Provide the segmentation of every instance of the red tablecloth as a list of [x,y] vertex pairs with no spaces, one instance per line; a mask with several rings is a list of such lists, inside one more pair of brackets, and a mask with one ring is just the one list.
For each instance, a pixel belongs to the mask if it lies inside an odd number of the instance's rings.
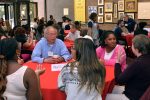
[[130,34],[129,35],[123,36],[122,36],[126,41],[128,45],[128,46],[132,46],[132,40],[134,36],[135,35]]
[[72,48],[74,44],[74,41],[69,40],[65,40],[64,42],[69,51],[71,50],[71,46]]
[[[121,37],[124,38],[126,41],[128,45],[128,46],[132,46],[132,40],[134,37],[134,35],[130,34],[126,35]],[[150,38],[150,33],[148,33],[148,37]]]
[[68,33],[71,31],[69,30],[64,30],[64,34],[65,36],[69,34]]
[[[40,84],[43,97],[43,100],[65,100],[66,98],[66,97],[65,93],[58,90],[57,87],[57,79],[59,72],[55,71],[55,72],[53,71],[52,73],[51,68],[51,64],[49,64],[45,63],[41,65],[45,68],[46,68],[46,70],[44,74],[40,76]],[[34,63],[30,61],[24,64],[25,65],[26,65],[30,68],[34,70],[35,70],[37,65],[39,64],[35,63]]]
[[[40,81],[41,89],[43,97],[43,100],[65,100],[66,98],[66,97],[65,93],[58,90],[57,87],[57,80],[59,72],[60,71],[51,71],[51,64],[45,63],[41,65],[45,68],[46,68],[46,70],[44,74],[40,76]],[[108,89],[109,83],[113,78],[114,80],[114,67],[110,66],[106,66],[106,81],[107,85],[104,85],[108,87],[105,89]],[[30,61],[24,64],[25,65],[34,70],[35,70],[37,65],[39,64],[35,63],[34,63]]]

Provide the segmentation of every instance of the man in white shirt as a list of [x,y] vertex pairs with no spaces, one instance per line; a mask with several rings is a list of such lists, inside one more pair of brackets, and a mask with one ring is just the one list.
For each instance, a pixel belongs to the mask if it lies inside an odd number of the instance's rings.
[[74,24],[70,24],[70,30],[69,34],[64,38],[66,39],[74,41],[75,39],[80,38],[80,31],[77,30]]

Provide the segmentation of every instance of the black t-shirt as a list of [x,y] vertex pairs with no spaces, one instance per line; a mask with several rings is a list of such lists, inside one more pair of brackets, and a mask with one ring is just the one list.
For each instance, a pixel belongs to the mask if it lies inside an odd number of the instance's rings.
[[123,31],[122,30],[120,27],[116,27],[114,31],[116,38],[120,38]]
[[131,18],[129,18],[128,21],[125,21],[124,24],[127,24],[126,28],[127,28],[129,32],[133,32],[135,27],[136,22]]
[[69,24],[65,26],[65,30],[70,30],[70,25]]
[[115,64],[115,78],[117,83],[123,85],[125,85],[125,89],[124,94],[131,100],[139,100],[142,95],[143,95],[146,90],[150,85],[150,61],[149,63],[150,58],[150,54],[146,54],[148,55],[143,55],[134,60],[134,62],[132,64],[128,65],[128,66],[122,73],[121,69],[121,65],[119,63]]
[[134,33],[134,35],[145,34],[143,35],[148,35],[148,31],[140,29],[137,29]]
[[88,23],[88,27],[92,28],[93,26],[93,24],[90,20]]

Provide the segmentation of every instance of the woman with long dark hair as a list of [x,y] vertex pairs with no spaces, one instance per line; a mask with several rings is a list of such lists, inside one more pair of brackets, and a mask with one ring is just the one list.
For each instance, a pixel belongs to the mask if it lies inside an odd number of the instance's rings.
[[38,79],[39,79],[39,75],[43,73],[44,71],[44,69],[38,68],[36,71],[36,73],[32,70],[28,68],[26,67],[28,66],[21,66],[17,61],[18,58],[17,57],[16,50],[18,49],[18,45],[16,40],[12,38],[5,38],[7,39],[0,40],[0,100],[5,100],[5,98],[8,100],[41,100],[41,96]]
[[73,49],[76,56],[72,57],[76,60],[74,62],[68,63],[61,71],[58,80],[58,86],[61,90],[65,90],[65,91],[67,95],[67,100],[101,100],[101,94],[104,83],[105,77],[105,69],[100,63],[96,55],[95,46],[92,40],[84,38],[79,38],[75,40],[75,44]]

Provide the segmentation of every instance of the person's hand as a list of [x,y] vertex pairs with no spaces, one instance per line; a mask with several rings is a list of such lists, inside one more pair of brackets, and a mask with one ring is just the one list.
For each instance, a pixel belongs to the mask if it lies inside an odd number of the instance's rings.
[[123,31],[122,36],[126,36],[128,34],[124,32]]
[[101,63],[104,67],[105,61],[103,59],[99,59],[100,65]]
[[44,67],[40,64],[38,64],[36,68],[35,72],[37,75],[41,75],[45,72],[45,68],[42,68]]
[[52,57],[47,57],[49,58],[45,58],[43,62],[47,63],[51,63],[52,64],[56,63],[56,59]]
[[59,57],[57,58],[53,58],[55,59],[55,63],[59,63],[65,61],[63,57]]
[[24,64],[24,60],[20,58],[19,57],[17,61],[20,65]]

